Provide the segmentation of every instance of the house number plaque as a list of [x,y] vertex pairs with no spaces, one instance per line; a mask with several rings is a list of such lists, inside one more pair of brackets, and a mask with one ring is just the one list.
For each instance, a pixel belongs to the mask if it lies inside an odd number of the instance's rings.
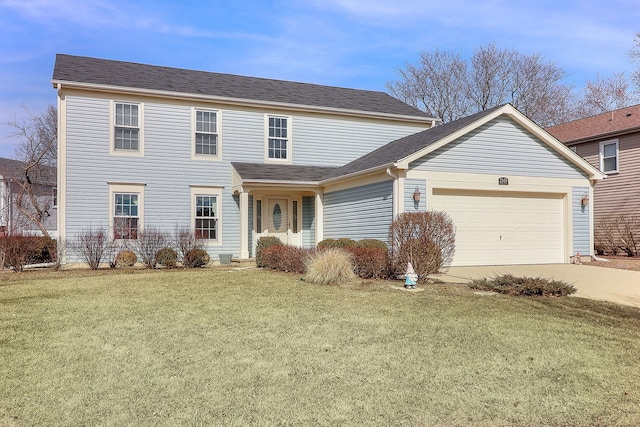
[[498,184],[501,185],[508,185],[509,183],[508,178],[506,177],[500,177],[498,180]]

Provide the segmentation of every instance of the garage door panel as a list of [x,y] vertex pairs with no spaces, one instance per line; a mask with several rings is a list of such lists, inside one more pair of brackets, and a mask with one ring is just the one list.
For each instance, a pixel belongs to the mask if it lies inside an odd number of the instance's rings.
[[434,189],[432,201],[432,210],[438,210],[447,212],[456,226],[456,251],[452,265],[490,265],[513,264],[563,263],[564,255],[564,212],[563,195],[499,193],[447,190]]

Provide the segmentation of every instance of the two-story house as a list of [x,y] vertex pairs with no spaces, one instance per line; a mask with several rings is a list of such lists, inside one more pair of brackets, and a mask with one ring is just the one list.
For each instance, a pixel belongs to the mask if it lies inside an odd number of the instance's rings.
[[595,187],[593,198],[595,224],[603,230],[613,230],[620,219],[625,218],[638,225],[636,232],[640,236],[640,104],[553,126],[546,129],[551,134],[589,162],[607,175],[606,179]]
[[52,81],[58,93],[59,126],[58,169],[58,227],[61,238],[70,238],[89,226],[109,228],[114,239],[134,238],[145,225],[168,230],[183,226],[208,239],[207,251],[213,256],[229,252],[242,259],[253,257],[256,239],[271,234],[292,245],[309,247],[326,238],[386,238],[392,218],[403,211],[440,210],[448,212],[457,227],[455,265],[568,262],[577,251],[589,255],[593,242],[591,206],[581,204],[582,196],[593,192],[593,183],[604,175],[508,104],[439,127],[437,119],[382,92],[369,91],[172,68],[58,54]]

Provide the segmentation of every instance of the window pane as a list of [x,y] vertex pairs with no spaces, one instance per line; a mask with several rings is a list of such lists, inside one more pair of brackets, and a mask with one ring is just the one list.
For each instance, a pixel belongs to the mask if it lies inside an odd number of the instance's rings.
[[616,144],[606,144],[608,145],[604,145],[604,157],[611,157],[616,156]]
[[617,170],[617,162],[615,157],[611,157],[613,158],[604,159],[604,172],[608,172]]

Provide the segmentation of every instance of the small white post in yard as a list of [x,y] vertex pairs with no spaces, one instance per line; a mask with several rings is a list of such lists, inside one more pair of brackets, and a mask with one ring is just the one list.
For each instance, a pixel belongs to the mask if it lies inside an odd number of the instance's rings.
[[417,275],[411,263],[409,261],[408,264],[407,270],[405,276],[406,280],[405,281],[405,288],[408,289],[415,289],[418,276]]

